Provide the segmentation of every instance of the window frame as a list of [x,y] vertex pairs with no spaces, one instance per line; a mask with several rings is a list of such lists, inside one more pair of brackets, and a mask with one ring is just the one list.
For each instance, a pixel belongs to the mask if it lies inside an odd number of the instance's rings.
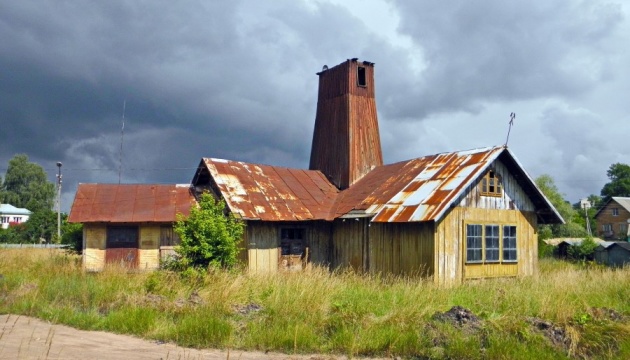
[[503,186],[501,176],[494,171],[496,170],[490,169],[484,175],[481,179],[479,186],[480,188],[480,195],[484,196],[497,197],[503,197]]
[[[513,263],[518,263],[518,240],[517,225],[503,225],[502,228],[502,262]],[[514,243],[514,247],[506,247],[506,240],[510,240],[513,238]],[[514,259],[506,259],[506,255],[510,251],[514,251]],[[506,228],[513,228],[513,237],[512,235],[510,230],[510,235],[506,235]]]
[[[484,261],[485,262],[497,263],[501,261],[501,252],[502,248],[501,239],[501,226],[497,224],[484,224],[484,233],[483,237],[484,241],[484,252],[485,256]],[[496,241],[496,247],[492,246],[492,247],[489,246],[489,242],[493,240]],[[496,253],[496,258],[489,256],[491,251]],[[488,234],[490,228],[492,233]],[[496,230],[496,234],[494,233]],[[490,244],[491,245],[495,244]]]
[[612,210],[612,216],[619,216],[619,209],[615,207],[613,207]]
[[[473,265],[478,264],[511,264],[519,262],[518,235],[518,226],[513,223],[491,223],[470,221],[464,223],[464,236],[465,242],[464,257],[465,255],[464,263]],[[498,248],[494,247],[488,248],[488,242],[491,239],[497,239],[498,236]],[[498,250],[498,259],[489,259],[489,250]],[[475,247],[470,248],[471,240],[478,240],[481,244],[481,248]],[[478,253],[482,253],[480,259],[470,259],[471,251]],[[498,229],[496,236],[493,232],[492,237],[488,237],[488,228]],[[506,239],[513,240],[513,247],[505,248]],[[506,250],[514,254],[515,259],[506,259]],[[480,234],[474,233],[471,237],[469,234],[472,228],[480,230]],[[506,229],[510,229],[510,234],[506,237]]]
[[[283,227],[279,229],[279,238],[280,256],[295,256],[299,255],[301,256],[305,255],[306,247],[307,249],[306,238],[306,229],[302,227]],[[296,249],[301,249],[301,252],[297,253]]]
[[[139,248],[140,236],[140,231],[139,226],[135,225],[108,225],[106,228],[106,249],[125,248]],[[116,232],[122,232],[124,231],[128,231],[128,235],[132,233],[136,240],[130,241],[111,240]]]

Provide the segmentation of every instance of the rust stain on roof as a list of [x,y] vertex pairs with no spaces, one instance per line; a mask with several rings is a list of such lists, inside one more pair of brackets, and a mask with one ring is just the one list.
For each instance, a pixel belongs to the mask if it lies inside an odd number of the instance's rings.
[[[312,220],[331,220],[342,217],[369,216],[375,222],[411,222],[434,221],[441,219],[452,205],[457,202],[471,184],[482,175],[501,154],[505,153],[522,169],[507,149],[502,146],[433,155],[376,167],[348,189],[340,191],[318,170],[304,170],[207,158],[202,159],[201,169],[208,172],[210,176],[198,176],[199,179],[214,179],[217,188],[232,212],[248,220],[281,221]],[[532,195],[538,197],[540,206],[550,209],[551,220],[557,213],[529,178]]]
[[189,215],[191,206],[196,203],[189,185],[133,184],[79,184],[68,220],[69,222],[80,223],[100,222],[119,223],[142,222],[172,222],[176,221],[177,214]]
[[282,221],[317,220],[326,219],[330,209],[339,192],[337,188],[328,181],[320,171],[296,169],[275,166],[254,164],[210,158],[203,158],[202,162],[207,168],[231,211],[247,220]]

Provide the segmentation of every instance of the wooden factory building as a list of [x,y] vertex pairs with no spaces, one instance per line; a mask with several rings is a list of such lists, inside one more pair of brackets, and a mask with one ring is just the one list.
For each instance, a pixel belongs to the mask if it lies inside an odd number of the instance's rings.
[[[474,278],[533,275],[537,270],[537,228],[539,224],[563,223],[561,217],[507,147],[499,146],[431,155],[387,165],[383,164],[376,107],[373,63],[351,59],[319,72],[319,90],[309,169],[298,169],[202,157],[188,190],[196,197],[205,190],[224,200],[230,212],[247,223],[243,241],[243,259],[250,271],[296,270],[311,265],[320,265],[332,269],[350,267],[360,272],[428,276],[438,283],[452,283]],[[133,212],[95,216],[74,215],[79,202],[89,202],[99,196],[80,188],[71,213],[71,221],[89,222],[85,237],[89,256],[99,256],[98,264],[102,264],[102,251],[107,249],[108,229],[116,224],[138,224]],[[143,249],[154,251],[151,259],[159,259],[158,234],[174,220],[178,207],[172,205],[167,212],[171,216],[158,219],[142,217],[137,244],[140,267],[155,268],[156,260],[144,261]],[[189,206],[191,199],[182,195],[185,204]],[[178,206],[184,214],[189,209],[184,206]],[[89,232],[99,232],[96,237]]]

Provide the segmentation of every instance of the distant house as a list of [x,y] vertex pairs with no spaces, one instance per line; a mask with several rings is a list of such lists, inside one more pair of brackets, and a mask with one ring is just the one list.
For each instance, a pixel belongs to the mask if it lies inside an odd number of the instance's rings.
[[623,241],[621,242],[603,242],[595,249],[594,258],[598,263],[604,264],[609,266],[618,267],[624,266],[630,264],[630,243]]
[[598,233],[601,238],[612,240],[626,240],[630,238],[628,227],[630,220],[630,197],[612,197],[603,205],[595,215],[595,218],[598,225]]
[[173,231],[173,224],[176,220],[177,214],[188,215],[191,206],[196,203],[188,185],[119,184],[79,184],[68,220],[74,223],[83,223],[83,257],[84,267],[88,270],[102,270],[106,263],[122,263],[131,268],[148,269],[157,269],[161,259],[173,253],[173,246],[179,242]]
[[23,208],[18,208],[12,205],[8,204],[0,204],[0,223],[2,229],[7,229],[10,225],[15,224],[20,224],[26,222],[29,218],[32,212],[27,209]]
[[[383,164],[376,108],[373,63],[351,59],[319,73],[319,91],[309,170],[202,157],[189,188],[195,197],[206,191],[225,200],[229,211],[246,222],[247,227],[243,238],[243,259],[250,271],[265,272],[300,269],[312,263],[332,269],[351,268],[359,272],[428,276],[438,283],[450,283],[476,278],[533,275],[537,269],[537,225],[563,223],[562,218],[507,147],[499,146],[430,155],[387,165]],[[98,242],[86,244],[89,249],[104,249],[108,217],[74,217],[80,191],[90,198],[106,201],[107,197],[88,193],[80,188],[70,216],[72,221],[91,221],[99,230]],[[134,211],[124,211],[114,217],[122,224],[135,223]],[[115,197],[117,202],[131,201],[139,196],[137,191]],[[151,195],[147,192],[141,197],[149,202]],[[155,240],[149,248],[156,249]]]

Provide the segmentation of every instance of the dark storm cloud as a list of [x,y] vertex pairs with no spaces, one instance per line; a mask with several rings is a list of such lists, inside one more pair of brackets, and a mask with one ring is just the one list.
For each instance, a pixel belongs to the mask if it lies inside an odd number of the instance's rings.
[[410,77],[409,95],[389,109],[394,116],[404,118],[435,112],[460,110],[478,112],[483,102],[493,100],[518,100],[556,96],[570,96],[584,92],[608,77],[608,56],[612,49],[610,37],[623,18],[620,6],[602,2],[553,1],[525,2],[485,1],[481,2],[459,1],[446,3],[431,1],[402,1],[394,1],[401,17],[399,32],[408,34],[421,51],[423,58],[417,60],[425,66],[421,74]]
[[0,65],[2,69],[0,88],[3,123],[10,122],[14,125],[0,135],[0,159],[4,164],[16,153],[26,153],[54,174],[54,161],[61,160],[64,164],[67,197],[77,182],[118,182],[122,111],[126,100],[122,180],[130,182],[188,182],[201,157],[208,156],[303,167],[307,161],[316,101],[317,79],[315,73],[324,64],[334,65],[372,45],[363,25],[342,8],[327,4],[311,6],[290,1],[267,4],[232,2],[189,2],[184,5],[166,1],[51,2],[22,1],[3,4],[0,16]]

